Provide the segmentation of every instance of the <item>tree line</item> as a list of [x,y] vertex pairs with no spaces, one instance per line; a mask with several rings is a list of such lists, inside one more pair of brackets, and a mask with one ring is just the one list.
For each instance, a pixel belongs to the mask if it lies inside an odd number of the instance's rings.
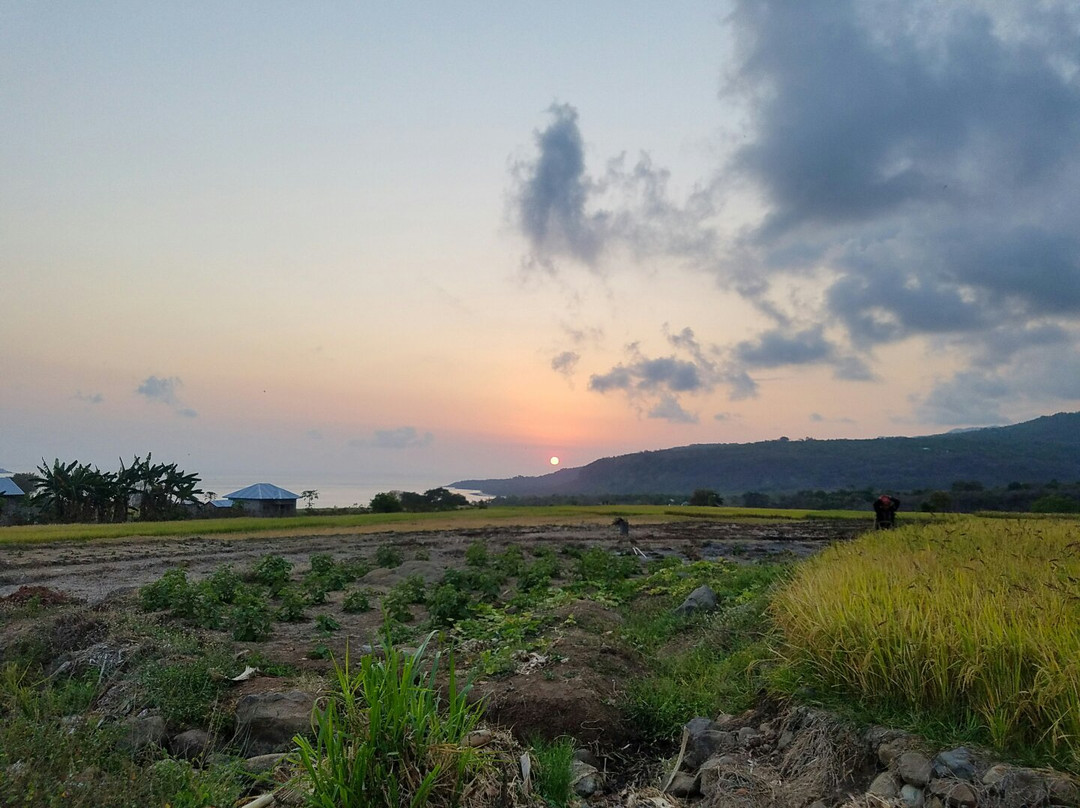
[[43,459],[34,474],[16,474],[14,480],[28,495],[28,504],[39,520],[59,523],[80,522],[114,523],[132,520],[155,521],[188,517],[202,494],[199,475],[181,470],[176,463],[155,463],[150,452],[143,458],[136,455],[129,465],[121,459],[118,471],[103,471],[96,466],[76,461],[64,462],[55,458],[51,465]]

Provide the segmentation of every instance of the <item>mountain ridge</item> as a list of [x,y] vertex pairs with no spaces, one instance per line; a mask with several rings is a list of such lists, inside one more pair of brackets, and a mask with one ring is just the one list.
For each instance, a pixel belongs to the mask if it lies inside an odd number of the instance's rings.
[[1080,480],[1080,413],[1060,412],[1017,424],[911,437],[881,437],[865,439],[781,439],[748,443],[697,444],[603,458],[581,467],[564,469],[542,476],[462,480],[450,484],[456,488],[478,490],[490,496],[616,495],[656,493],[688,493],[696,489],[710,489],[725,494],[759,491],[766,493],[789,493],[811,489],[874,488],[898,490],[947,487],[956,480],[977,481],[989,486],[1018,481]]

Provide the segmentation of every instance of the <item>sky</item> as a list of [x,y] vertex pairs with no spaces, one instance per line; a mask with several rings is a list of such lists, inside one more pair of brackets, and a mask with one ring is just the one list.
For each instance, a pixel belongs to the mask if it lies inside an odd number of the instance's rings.
[[703,0],[512,3],[0,2],[0,466],[23,471],[56,457],[118,468],[118,459],[147,454],[206,476],[418,478],[440,484],[466,478],[540,474],[614,455],[697,443],[915,435],[1022,421],[1080,405],[1080,6],[1064,3]]

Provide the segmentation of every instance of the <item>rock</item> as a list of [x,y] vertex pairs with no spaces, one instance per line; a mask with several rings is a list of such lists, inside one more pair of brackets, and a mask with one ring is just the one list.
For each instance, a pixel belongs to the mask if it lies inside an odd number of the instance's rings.
[[166,736],[166,724],[164,718],[158,715],[152,715],[145,712],[129,718],[123,722],[124,734],[120,741],[120,745],[134,753],[140,752],[149,748],[162,746]]
[[718,753],[731,750],[738,746],[736,733],[719,730],[706,730],[690,737],[683,762],[684,767],[688,770],[694,770],[701,766],[704,762]]
[[573,759],[581,761],[590,765],[598,769],[602,768],[602,761],[593,751],[587,748],[577,748],[573,755]]
[[1013,767],[1003,764],[997,764],[987,769],[982,778],[982,783],[996,792],[1003,790],[999,786],[1006,780]]
[[923,790],[913,785],[905,784],[900,791],[900,797],[904,804],[908,808],[923,808],[925,801]]
[[932,767],[934,776],[940,778],[954,777],[961,780],[974,781],[975,777],[975,767],[972,753],[965,747],[958,747],[954,749],[941,752],[933,760]]
[[285,750],[291,747],[293,737],[298,734],[310,734],[312,730],[312,712],[314,701],[313,695],[297,690],[281,693],[270,692],[245,695],[238,701],[236,711],[236,735],[241,745],[249,754],[258,755]]
[[675,773],[666,791],[673,796],[684,798],[699,795],[699,778],[695,775],[680,771]]
[[893,775],[889,772],[883,772],[874,779],[868,788],[866,793],[878,797],[889,799],[896,797],[899,793],[899,787]]
[[708,730],[719,730],[723,727],[717,722],[705,717],[698,716],[691,719],[683,726],[686,731],[691,737]]
[[931,796],[924,801],[925,808],[945,808],[945,802],[939,797],[935,796]]
[[904,782],[921,789],[929,783],[932,773],[931,761],[924,755],[918,752],[909,751],[903,753],[897,757],[895,762],[896,772]]
[[1080,791],[1074,778],[1059,773],[1044,775],[1050,801],[1056,804],[1065,805],[1076,805],[1080,800]]
[[905,752],[913,750],[918,744],[918,738],[905,733],[901,733],[881,742],[877,747],[876,753],[879,761],[883,766],[890,767],[896,759]]
[[776,745],[777,751],[781,752],[785,750],[793,743],[795,736],[790,730],[786,730],[781,733]]
[[978,802],[976,794],[972,786],[965,782],[956,779],[936,778],[930,781],[928,788],[930,794],[937,797],[947,805],[957,808],[975,808]]
[[192,760],[202,757],[208,750],[211,742],[209,734],[203,730],[195,728],[185,731],[173,736],[169,743],[169,748],[174,756],[188,760]]
[[494,734],[490,729],[473,730],[466,735],[462,742],[464,746],[475,748],[480,748],[489,744],[494,739]]
[[603,788],[603,776],[597,768],[578,760],[573,760],[571,766],[573,779],[572,786],[576,794],[581,797],[591,797]]
[[759,730],[751,727],[741,727],[737,733],[737,738],[740,745],[745,746],[749,746],[755,741],[760,739],[764,736]]
[[287,755],[287,753],[271,753],[248,758],[241,764],[244,771],[250,775],[257,776],[265,774],[275,769]]
[[710,758],[698,768],[697,774],[698,778],[698,791],[706,797],[710,797],[716,792],[719,781],[725,775],[733,771],[738,771],[740,767],[740,762],[735,756],[726,754]]
[[674,610],[675,614],[687,616],[704,611],[712,611],[716,609],[718,604],[715,592],[707,585],[702,585],[689,594],[681,605]]

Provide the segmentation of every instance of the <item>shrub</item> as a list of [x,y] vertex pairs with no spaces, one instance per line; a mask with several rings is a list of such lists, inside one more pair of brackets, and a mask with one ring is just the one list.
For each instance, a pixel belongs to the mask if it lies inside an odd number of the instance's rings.
[[449,626],[458,621],[469,617],[472,613],[471,597],[468,593],[444,583],[437,587],[428,599],[428,609],[431,622],[436,626]]
[[275,614],[277,620],[287,622],[299,622],[305,620],[304,608],[308,602],[307,596],[295,587],[286,587],[280,592],[281,603]]
[[484,543],[478,541],[470,544],[466,550],[465,555],[466,564],[473,567],[483,567],[487,566],[489,559],[487,548]]
[[256,590],[246,587],[237,593],[229,613],[229,620],[234,640],[262,642],[271,634],[271,621],[269,609],[264,596]]

